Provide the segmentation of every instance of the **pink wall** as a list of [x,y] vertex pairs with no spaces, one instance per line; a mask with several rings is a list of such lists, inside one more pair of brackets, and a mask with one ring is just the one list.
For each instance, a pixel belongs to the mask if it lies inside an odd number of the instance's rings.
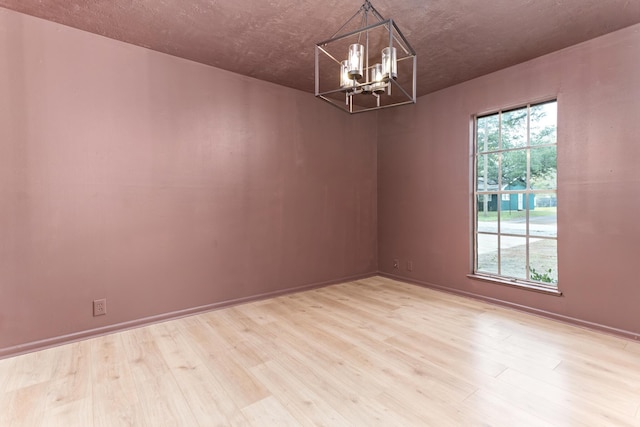
[[[12,12],[0,8],[0,260],[0,356],[79,337],[153,316],[161,316],[240,298],[375,273],[377,269],[376,226],[376,133],[374,115],[351,117],[305,93],[273,85]],[[92,299],[108,298],[108,315],[92,318]]]
[[[640,96],[640,25],[420,98],[417,105],[381,112],[382,124],[375,130],[376,114],[349,116],[305,94],[0,9],[0,172],[0,356],[6,355],[145,321],[193,311],[237,299],[381,272],[419,282],[640,335],[640,318],[636,314],[640,291],[633,278],[640,241],[637,161],[640,157]],[[470,118],[475,113],[557,96],[559,101],[559,265],[561,298],[469,279],[471,252]],[[108,316],[91,317],[91,300],[108,298]],[[391,267],[393,257],[402,260],[400,271]],[[406,271],[406,260],[413,260],[413,272]]]
[[[422,97],[415,107],[389,110],[380,116],[387,123],[379,128],[378,227],[379,268],[382,272],[422,283],[493,299],[585,323],[591,322],[633,336],[640,334],[638,307],[640,287],[636,281],[640,243],[640,141],[640,24],[573,47]],[[471,196],[470,162],[471,118],[473,114],[544,99],[558,97],[558,168],[559,286],[564,295],[557,297],[466,278],[471,271]],[[392,258],[401,259],[401,270],[393,270]],[[413,260],[413,273],[406,270],[406,260]]]

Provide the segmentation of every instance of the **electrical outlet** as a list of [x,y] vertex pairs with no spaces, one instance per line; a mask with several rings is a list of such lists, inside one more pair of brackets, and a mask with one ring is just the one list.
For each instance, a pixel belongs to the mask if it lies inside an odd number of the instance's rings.
[[106,299],[99,299],[93,301],[93,314],[94,318],[95,316],[106,315],[107,311],[106,303]]
[[393,268],[395,269],[399,269],[399,260],[397,259],[393,259]]
[[413,271],[413,262],[411,261],[407,261],[407,267],[406,265],[407,271]]

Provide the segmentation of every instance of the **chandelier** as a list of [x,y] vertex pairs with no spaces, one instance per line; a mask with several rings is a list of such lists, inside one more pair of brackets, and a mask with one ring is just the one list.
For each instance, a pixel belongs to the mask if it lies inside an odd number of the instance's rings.
[[415,52],[400,30],[392,19],[384,19],[368,0],[365,1],[360,8],[330,39],[317,43],[315,47],[315,95],[337,107],[352,114],[407,104],[416,103],[416,71],[417,57]]

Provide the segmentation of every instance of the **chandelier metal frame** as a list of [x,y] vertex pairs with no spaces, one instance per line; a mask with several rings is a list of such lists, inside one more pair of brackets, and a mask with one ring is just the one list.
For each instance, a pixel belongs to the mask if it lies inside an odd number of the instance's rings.
[[[346,112],[353,114],[408,104],[416,103],[416,83],[417,55],[393,19],[384,19],[368,0],[365,0],[359,10],[348,20],[339,29],[332,37],[315,45],[315,96]],[[340,51],[334,47],[339,45],[343,48],[348,39],[358,40],[349,46],[347,60],[340,60]],[[381,61],[371,65],[376,47],[382,52]],[[354,30],[349,30],[348,26],[360,16],[360,27]],[[399,78],[398,64],[402,63],[405,74],[409,71],[411,75],[403,75]],[[321,70],[321,60],[330,65],[330,72]],[[370,16],[376,20],[373,24],[368,23]],[[409,66],[404,65],[404,61],[409,61]]]

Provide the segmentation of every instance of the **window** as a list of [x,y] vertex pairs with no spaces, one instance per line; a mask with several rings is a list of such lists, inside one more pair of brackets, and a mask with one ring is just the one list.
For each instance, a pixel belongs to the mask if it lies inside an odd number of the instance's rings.
[[474,174],[475,178],[474,205],[475,216],[474,239],[474,274],[491,279],[505,280],[528,287],[552,290],[557,290],[558,276],[557,253],[557,103],[556,100],[476,117],[475,122]]

